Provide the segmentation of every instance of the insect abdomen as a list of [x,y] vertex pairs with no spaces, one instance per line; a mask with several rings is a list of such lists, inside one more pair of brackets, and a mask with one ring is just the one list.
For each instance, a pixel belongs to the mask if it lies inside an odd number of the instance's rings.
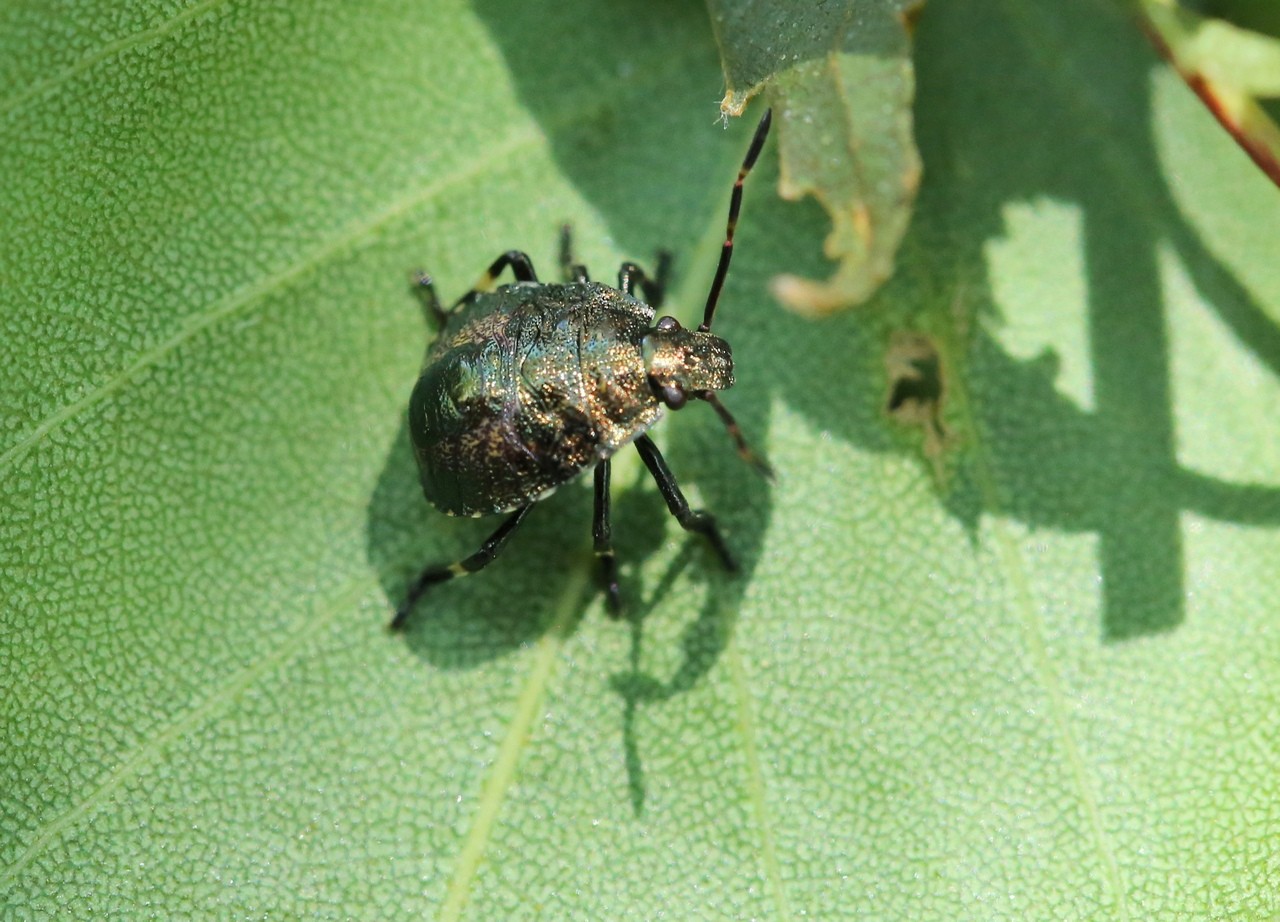
[[648,390],[640,348],[645,318],[631,315],[645,306],[613,303],[621,295],[609,289],[569,285],[501,288],[466,307],[420,377],[410,402],[410,431],[427,500],[449,515],[476,515],[510,510],[533,500],[620,448],[659,419],[661,408]]

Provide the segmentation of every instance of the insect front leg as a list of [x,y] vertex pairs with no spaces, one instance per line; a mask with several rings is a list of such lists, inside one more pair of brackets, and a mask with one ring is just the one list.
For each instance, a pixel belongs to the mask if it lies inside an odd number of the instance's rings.
[[652,279],[634,262],[624,262],[619,270],[618,288],[633,297],[637,286],[642,290],[646,303],[656,309],[662,306],[669,277],[672,258],[668,251],[663,250],[657,253],[657,267],[655,275]]
[[766,479],[772,482],[775,476],[772,467],[764,457],[756,453],[747,441],[734,417],[713,392],[708,390],[694,393],[693,396],[708,403],[713,407],[734,443],[740,457]]
[[725,568],[731,572],[737,572],[738,566],[722,537],[713,516],[703,510],[692,510],[657,447],[647,435],[641,434],[634,443],[644,462],[650,471],[671,513],[685,530],[699,533],[706,537]]
[[414,274],[413,291],[420,301],[425,315],[436,324],[437,329],[443,328],[449,314],[442,306],[434,286],[434,279],[427,273],[420,270]]

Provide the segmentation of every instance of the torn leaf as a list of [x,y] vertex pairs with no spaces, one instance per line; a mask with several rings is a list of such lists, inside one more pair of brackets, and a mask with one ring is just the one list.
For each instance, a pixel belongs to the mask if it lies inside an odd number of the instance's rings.
[[923,334],[901,330],[892,335],[885,357],[885,365],[889,386],[886,409],[890,416],[903,425],[920,428],[924,435],[924,453],[934,466],[935,475],[942,480],[941,458],[952,437],[941,420],[946,394],[946,378],[940,354],[934,342]]
[[912,133],[911,109],[914,87],[909,38],[911,16],[916,4],[907,0],[848,0],[797,10],[755,0],[707,0],[722,57],[727,89],[721,108],[726,115],[740,114],[749,98],[764,89],[775,112],[781,173],[779,193],[791,201],[813,194],[832,218],[832,229],[824,243],[824,253],[839,264],[827,281],[783,275],[773,279],[772,292],[788,307],[803,314],[824,315],[865,301],[892,274],[894,254],[909,222],[921,168]]

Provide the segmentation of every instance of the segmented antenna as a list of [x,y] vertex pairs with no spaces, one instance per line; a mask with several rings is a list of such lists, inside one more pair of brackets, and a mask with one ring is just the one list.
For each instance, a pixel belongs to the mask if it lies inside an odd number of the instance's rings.
[[734,233],[741,205],[744,181],[752,169],[768,135],[771,123],[771,108],[763,115],[740,169],[733,188],[727,223],[726,238],[722,248],[716,274],[709,293],[704,313],[704,320],[697,329],[704,332],[710,330],[716,308],[732,257],[734,242]]

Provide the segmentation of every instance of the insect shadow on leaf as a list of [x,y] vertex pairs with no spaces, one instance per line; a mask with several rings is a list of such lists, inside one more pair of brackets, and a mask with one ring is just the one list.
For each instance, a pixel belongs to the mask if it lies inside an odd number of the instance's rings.
[[[666,461],[646,431],[668,410],[679,410],[695,399],[711,405],[743,459],[766,478],[772,474],[767,462],[751,448],[731,414],[716,395],[735,383],[731,349],[711,328],[732,257],[744,184],[768,136],[772,113],[764,112],[733,185],[724,243],[699,327],[688,331],[672,316],[654,317],[662,303],[671,259],[660,257],[652,277],[632,261],[621,264],[616,289],[590,280],[586,267],[574,261],[569,228],[563,228],[560,253],[561,283],[540,283],[529,256],[513,249],[496,257],[473,287],[449,309],[443,308],[430,275],[420,274],[415,286],[428,316],[441,325],[409,402],[409,431],[425,497],[439,510],[454,516],[506,515],[476,552],[453,563],[428,565],[413,582],[389,626],[402,629],[424,594],[438,583],[479,571],[494,561],[537,502],[590,467],[594,468],[593,544],[611,614],[621,614],[622,601],[612,537],[611,457],[624,446],[634,444],[670,511],[684,529],[702,536],[729,572],[738,566],[712,514],[691,507]],[[494,287],[499,276],[509,268],[516,282]]]

